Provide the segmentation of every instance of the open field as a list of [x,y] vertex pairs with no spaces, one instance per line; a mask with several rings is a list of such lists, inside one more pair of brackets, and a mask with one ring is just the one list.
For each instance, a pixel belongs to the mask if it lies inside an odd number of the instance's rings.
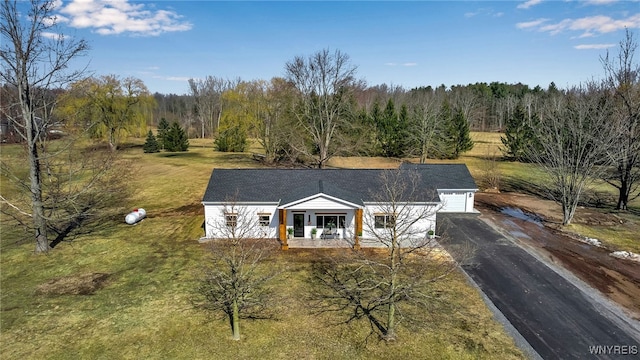
[[[310,314],[303,296],[310,259],[318,255],[312,252],[292,250],[280,253],[278,260],[288,267],[287,276],[276,285],[281,299],[277,306],[277,320],[243,321],[243,341],[233,342],[226,319],[193,307],[194,278],[205,260],[205,253],[196,240],[201,236],[203,216],[200,202],[212,168],[257,167],[249,154],[226,154],[214,152],[211,140],[191,140],[191,147],[188,153],[143,154],[139,139],[134,144],[125,149],[126,157],[134,161],[137,173],[132,183],[135,193],[126,206],[146,208],[149,218],[134,226],[125,225],[124,221],[113,222],[93,233],[56,247],[49,255],[33,255],[33,243],[11,222],[3,216],[0,246],[0,345],[3,359],[111,359],[115,358],[198,359],[213,358],[326,359],[395,359],[418,358],[441,359],[515,359],[523,357],[511,340],[493,319],[476,290],[469,286],[460,273],[435,286],[443,301],[434,304],[434,313],[425,317],[429,324],[426,330],[402,329],[397,343],[387,344],[371,339],[365,348],[363,340],[368,331],[367,325],[359,323],[346,328],[327,325],[334,319],[317,317]],[[1,147],[3,160],[20,154],[15,145]],[[64,286],[51,282],[64,281]]]

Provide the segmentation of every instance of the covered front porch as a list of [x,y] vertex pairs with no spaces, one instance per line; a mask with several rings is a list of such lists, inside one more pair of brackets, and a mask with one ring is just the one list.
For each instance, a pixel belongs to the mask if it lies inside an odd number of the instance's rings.
[[278,209],[278,221],[277,238],[281,242],[283,251],[290,247],[303,248],[349,247],[360,248],[360,242],[362,235],[362,224],[363,212],[362,208],[351,206],[338,207],[334,202],[331,207],[325,206],[312,209],[302,209],[298,206],[282,207]]

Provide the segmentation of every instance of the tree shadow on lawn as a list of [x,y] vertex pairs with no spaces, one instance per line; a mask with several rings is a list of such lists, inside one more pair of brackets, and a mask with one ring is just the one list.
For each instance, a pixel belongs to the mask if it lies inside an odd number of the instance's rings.
[[196,158],[196,157],[200,158],[203,156],[198,152],[190,152],[186,151],[188,152],[164,152],[158,153],[159,158],[160,157],[169,158]]
[[[552,189],[540,184],[538,184],[515,177],[504,177],[501,181],[501,191],[519,193],[535,196],[541,199],[554,201],[561,198],[560,193],[557,189]],[[598,209],[602,213],[616,213],[615,207],[617,198],[614,192],[600,191],[593,189],[587,188],[582,193],[578,202],[578,206],[590,209]],[[626,210],[632,215],[640,216],[640,208],[631,206]]]
[[537,197],[548,200],[554,200],[552,195],[549,189],[544,186],[529,181],[514,177],[509,176],[505,176],[501,179],[501,183],[500,190],[507,192],[513,192],[536,196]]

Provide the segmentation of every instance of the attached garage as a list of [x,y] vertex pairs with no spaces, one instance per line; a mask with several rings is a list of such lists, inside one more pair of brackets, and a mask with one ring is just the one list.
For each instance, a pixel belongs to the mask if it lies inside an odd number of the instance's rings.
[[430,185],[436,188],[441,202],[441,207],[437,212],[460,213],[470,213],[474,212],[474,201],[475,194],[478,190],[477,186],[466,165],[462,164],[419,164],[403,163],[399,169],[414,169],[420,172],[422,176],[429,179]]
[[467,191],[455,190],[439,190],[439,194],[443,207],[438,211],[441,212],[458,213],[469,212],[473,212],[474,197],[475,189]]

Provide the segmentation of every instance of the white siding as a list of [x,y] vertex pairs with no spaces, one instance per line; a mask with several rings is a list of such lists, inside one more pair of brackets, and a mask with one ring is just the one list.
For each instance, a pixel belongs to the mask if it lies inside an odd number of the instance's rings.
[[473,192],[468,192],[466,198],[466,212],[474,212],[474,207],[475,193]]
[[[244,205],[238,204],[236,207],[238,212],[246,213],[247,217],[246,221],[250,221],[253,225],[257,224],[259,214],[269,214],[270,218],[270,223],[268,227],[264,227],[260,226],[258,230],[257,236],[276,237],[276,233],[278,226],[278,217],[277,206],[274,204],[256,204]],[[216,238],[225,237],[224,231],[219,230],[224,228],[225,219],[224,214],[224,205],[218,204],[210,204],[204,203],[205,215],[205,237],[210,238]]]
[[[422,214],[423,218],[415,223],[411,231],[418,238],[426,238],[428,230],[435,230],[436,222],[436,210],[438,207],[434,205],[417,205],[415,206],[409,206],[405,208],[403,213],[398,216],[401,222],[404,217],[406,223],[408,219],[415,219],[416,214]],[[376,214],[384,214],[389,207],[374,205],[367,205],[363,212],[363,238],[368,239],[375,239],[376,237],[374,232],[379,230],[375,229],[374,219]],[[425,206],[429,208],[425,214],[424,208]]]

